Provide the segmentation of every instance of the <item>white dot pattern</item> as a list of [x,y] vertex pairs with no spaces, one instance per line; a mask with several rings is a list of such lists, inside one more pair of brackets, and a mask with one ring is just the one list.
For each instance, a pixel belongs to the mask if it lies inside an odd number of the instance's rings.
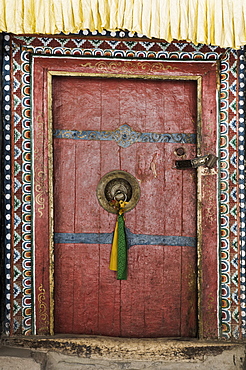
[[11,146],[10,139],[11,141],[10,132],[10,123],[9,125],[10,117],[10,102],[11,98],[10,93],[10,57],[9,52],[10,48],[9,44],[10,40],[10,36],[5,34],[4,39],[4,49],[3,68],[4,72],[3,89],[3,108],[4,128],[3,126],[4,134],[4,151],[5,155],[4,176],[4,180],[5,196],[4,200],[5,214],[5,228],[6,232],[5,239],[5,283],[6,281],[5,290],[6,294],[5,295],[6,302],[5,309],[5,321],[4,325],[6,334],[9,333],[10,325],[10,311],[11,307],[10,298],[10,284],[11,260],[9,252],[11,248],[10,242],[11,238],[11,231],[10,233],[11,226],[10,222],[11,218],[11,163],[10,150]]
[[243,50],[241,50],[239,60],[240,58],[239,70],[240,68],[239,79],[239,100],[238,104],[240,108],[238,112],[239,114],[239,132],[240,134],[238,138],[238,155],[239,185],[239,195],[240,217],[240,248],[241,248],[240,252],[241,264],[240,262],[241,296],[241,304],[242,330],[242,334],[245,338],[246,334],[246,323],[245,319],[246,315],[245,274],[245,265],[246,261],[245,256],[245,224],[246,220],[245,215],[245,155],[245,92],[244,88],[245,84],[245,56]]

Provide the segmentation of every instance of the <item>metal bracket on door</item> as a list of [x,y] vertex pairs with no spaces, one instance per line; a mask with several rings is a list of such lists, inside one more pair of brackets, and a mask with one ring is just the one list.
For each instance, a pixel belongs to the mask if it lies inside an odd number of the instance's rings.
[[209,168],[209,169],[213,168],[216,164],[218,157],[212,154],[209,154],[207,155],[195,158],[191,160],[179,160],[175,161],[175,165],[176,169],[185,170],[183,169],[196,168],[202,166]]

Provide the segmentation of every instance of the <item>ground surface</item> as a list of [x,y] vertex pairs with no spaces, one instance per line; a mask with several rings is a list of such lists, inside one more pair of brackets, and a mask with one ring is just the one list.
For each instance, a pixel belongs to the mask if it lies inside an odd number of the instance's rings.
[[113,338],[107,337],[84,336],[77,338],[60,337],[40,338],[35,337],[31,338],[3,338],[1,342],[0,353],[0,370],[82,370],[174,370],[178,369],[187,370],[199,369],[214,370],[233,370],[246,369],[245,362],[245,345],[242,343],[239,344],[222,342],[212,342],[192,340],[142,339]]

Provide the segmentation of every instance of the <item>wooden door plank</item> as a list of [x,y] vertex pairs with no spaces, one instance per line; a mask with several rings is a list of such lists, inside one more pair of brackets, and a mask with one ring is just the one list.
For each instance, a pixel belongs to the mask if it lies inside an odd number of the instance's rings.
[[[120,150],[118,145],[114,142],[100,142],[100,151],[101,155],[100,160],[100,177],[104,176],[107,173],[113,170],[120,170]],[[108,212],[101,207],[97,200],[97,211],[99,215],[100,219],[100,227],[99,232],[104,233],[112,233],[115,227],[116,215]]]
[[116,272],[109,270],[109,262],[111,246],[100,244],[100,269],[99,292],[99,304],[98,333],[102,335],[115,336],[120,336],[120,308],[121,304],[120,297],[121,282],[116,279]]
[[74,182],[76,191],[76,206],[74,210],[75,216],[75,233],[96,233],[100,228],[100,218],[98,212],[98,202],[96,196],[96,191],[97,185],[100,179],[100,141],[80,141],[78,140],[76,144],[75,162],[76,164],[76,173]]
[[54,176],[54,222],[55,232],[74,232],[74,214],[76,193],[74,180],[75,176],[75,160],[74,160],[76,151],[75,148],[75,144],[73,140],[67,140],[65,141],[61,139],[54,139],[54,169],[55,167]]
[[136,131],[141,131],[141,128],[144,124],[146,120],[145,93],[145,88],[141,81],[137,81],[134,79],[125,79],[120,82],[120,120],[121,124],[127,124],[132,127]]
[[165,110],[164,123],[164,128],[165,132],[178,133],[180,132],[180,128],[181,124],[186,118],[186,103],[184,100],[184,86],[183,81],[172,81],[164,81],[163,87],[164,103]]
[[100,267],[99,252],[100,248],[98,244],[76,244],[75,246],[74,275],[74,316],[73,333],[82,334],[80,333],[89,334],[98,334],[99,303],[99,285]]
[[55,333],[73,333],[74,317],[74,313],[75,307],[74,303],[75,289],[74,273],[75,251],[75,246],[72,244],[55,244],[55,262],[54,266],[56,274],[55,277],[55,288],[54,292],[55,300],[55,306],[54,317],[55,321],[54,326]]
[[[182,236],[194,237],[195,239],[197,236],[197,217],[196,213],[197,203],[197,191],[196,187],[197,177],[197,169],[189,169],[184,171],[183,172],[183,176],[182,180],[183,184],[182,191],[183,204],[182,211]],[[193,149],[192,152],[189,156],[189,158],[192,158],[194,151]]]
[[184,92],[184,99],[187,105],[185,120],[182,120],[182,124],[183,132],[190,132],[197,133],[197,106],[198,88],[197,81],[186,81],[185,83],[187,87]]
[[86,130],[100,130],[101,118],[101,102],[100,87],[101,83],[100,79],[60,76],[53,76],[53,121],[55,129]]
[[181,275],[182,275],[181,282],[181,337],[196,337],[198,333],[197,332],[197,282],[196,253],[196,249],[192,247],[183,247],[181,252],[182,256],[182,260]]
[[[76,244],[76,256],[74,278],[76,289],[74,304],[76,308],[73,332],[78,333],[93,334],[98,332],[99,300],[100,255],[100,245],[96,244]],[[75,158],[76,166],[75,184],[76,192],[76,206],[74,211],[75,215],[75,233],[97,233],[100,226],[100,218],[97,211],[98,207],[96,196],[96,187],[100,177],[100,161],[97,159],[100,158],[100,142],[96,141],[91,141],[87,142],[81,141],[76,142],[76,154]]]
[[100,91],[101,97],[101,130],[111,131],[116,129],[122,124],[121,120],[120,109],[120,93],[121,95],[120,87],[122,83],[120,79],[106,79],[101,81]]
[[164,248],[164,295],[163,299],[164,303],[164,318],[165,336],[175,337],[179,337],[181,334],[180,328],[181,328],[181,269],[181,247],[176,247],[174,246],[170,247],[168,246]]
[[166,328],[165,327],[166,303],[164,299],[164,292],[166,288],[164,274],[165,274],[164,247],[162,246],[142,246],[142,252],[145,253],[145,265],[141,267],[145,269],[145,300],[144,304],[145,308],[145,330],[150,337],[161,337]]
[[[69,140],[65,142],[60,139],[54,139],[54,166],[55,170],[54,175],[54,232],[74,232],[74,219],[75,197],[75,187],[73,183],[75,175],[75,167],[74,163],[75,151],[75,146],[73,141]],[[71,333],[73,329],[74,313],[74,278],[73,274],[74,268],[74,244],[55,244],[54,250],[55,258],[55,263],[54,267],[56,272],[54,282],[55,286],[54,290],[55,302],[54,312],[55,320],[54,329],[56,333]]]
[[144,81],[140,82],[144,85],[145,95],[145,113],[144,111],[146,117],[144,125],[143,124],[141,128],[142,132],[147,132],[164,133],[164,123],[166,119],[165,114],[165,93],[162,92],[165,90],[168,83],[167,81],[155,80],[153,81]]
[[160,195],[164,190],[163,186],[164,168],[162,164],[163,158],[162,143],[145,143],[143,144],[137,143],[123,150],[121,157],[122,169],[131,173],[136,177],[139,183],[141,191],[140,199],[135,210],[126,215],[126,222],[129,228],[134,232],[140,234],[150,234],[163,235],[164,227],[162,219],[164,198]]
[[175,149],[177,148],[177,144],[170,144],[165,145],[165,155],[164,160],[165,164],[164,185],[164,191],[163,198],[164,196],[163,212],[165,216],[164,220],[165,226],[165,235],[181,235],[182,223],[182,204],[183,198],[182,194],[183,180],[182,171],[176,170],[175,165]]
[[146,297],[145,290],[145,268],[148,268],[145,264],[145,257],[142,246],[135,246],[130,248],[128,255],[128,276],[127,280],[121,282],[121,329],[120,336],[127,337],[142,337],[146,336],[145,327],[145,301]]

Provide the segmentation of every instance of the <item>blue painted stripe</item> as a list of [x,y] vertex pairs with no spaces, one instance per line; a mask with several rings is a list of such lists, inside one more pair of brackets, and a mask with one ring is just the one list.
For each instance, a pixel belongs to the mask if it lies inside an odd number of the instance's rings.
[[55,138],[68,139],[81,140],[85,140],[114,141],[120,146],[125,148],[135,143],[139,142],[143,143],[147,142],[156,143],[154,142],[176,143],[180,143],[196,144],[196,134],[190,133],[143,133],[134,131],[129,125],[125,124],[113,131],[91,131],[63,130],[60,129],[54,130],[53,135]]
[[55,233],[54,236],[54,242],[57,243],[80,244],[78,243],[85,244],[111,244],[112,242],[112,237],[113,233],[104,233],[100,234],[94,233]]
[[[181,246],[196,247],[196,238],[192,237],[178,236],[169,236],[151,235],[137,234],[131,233],[129,229],[126,230],[128,244],[128,248],[135,245],[149,245],[172,246]],[[112,244],[113,233],[58,233],[54,233],[54,242],[61,244],[65,243],[68,244]]]

